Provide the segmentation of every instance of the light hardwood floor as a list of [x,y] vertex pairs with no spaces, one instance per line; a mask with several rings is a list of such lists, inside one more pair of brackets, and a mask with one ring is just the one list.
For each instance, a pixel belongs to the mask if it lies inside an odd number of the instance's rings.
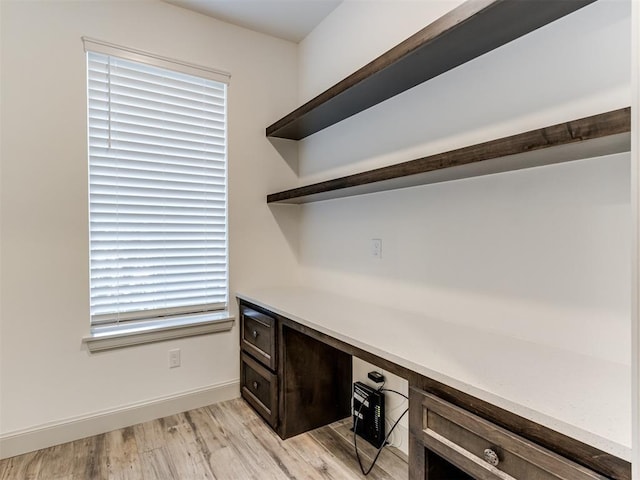
[[[389,447],[384,449],[376,466],[366,478],[361,474],[355,457],[349,419],[282,441],[240,398],[195,410],[26,454],[0,461],[0,480],[92,480],[96,479],[167,480],[215,479],[220,480],[251,479],[322,479],[345,480],[368,478],[374,480],[392,479],[405,480],[409,474],[405,456],[397,449]],[[375,449],[363,441],[358,441],[358,447],[366,467],[371,461]]]

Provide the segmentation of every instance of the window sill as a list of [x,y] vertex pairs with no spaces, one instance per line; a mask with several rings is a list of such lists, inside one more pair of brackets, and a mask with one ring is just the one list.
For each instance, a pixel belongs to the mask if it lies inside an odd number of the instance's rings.
[[105,350],[192,336],[228,331],[233,327],[235,319],[228,311],[179,316],[169,320],[160,318],[126,323],[117,325],[99,325],[91,328],[91,334],[82,339],[91,353]]

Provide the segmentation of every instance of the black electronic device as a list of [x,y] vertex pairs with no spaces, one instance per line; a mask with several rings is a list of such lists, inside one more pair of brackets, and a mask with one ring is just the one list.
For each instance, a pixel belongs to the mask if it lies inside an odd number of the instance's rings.
[[353,385],[353,410],[354,432],[377,448],[381,447],[385,440],[385,397],[383,393],[361,382],[355,382]]
[[380,373],[376,371],[372,371],[368,373],[368,378],[374,382],[377,383],[383,383],[385,380],[384,376]]

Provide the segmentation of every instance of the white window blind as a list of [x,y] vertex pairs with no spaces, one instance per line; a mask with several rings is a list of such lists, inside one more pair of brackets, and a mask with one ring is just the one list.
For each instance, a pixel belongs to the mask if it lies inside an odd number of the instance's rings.
[[225,309],[227,301],[226,114],[226,84],[200,77],[88,50],[88,121],[89,125],[91,324],[112,323],[129,320]]

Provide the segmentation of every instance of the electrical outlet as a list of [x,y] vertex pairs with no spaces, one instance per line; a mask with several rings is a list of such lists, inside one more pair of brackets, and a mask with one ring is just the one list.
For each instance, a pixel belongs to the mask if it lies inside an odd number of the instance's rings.
[[371,256],[378,259],[381,259],[382,253],[382,240],[380,239],[372,239],[371,242]]
[[169,368],[173,368],[180,367],[181,363],[180,353],[180,349],[171,349],[173,350],[169,350]]

